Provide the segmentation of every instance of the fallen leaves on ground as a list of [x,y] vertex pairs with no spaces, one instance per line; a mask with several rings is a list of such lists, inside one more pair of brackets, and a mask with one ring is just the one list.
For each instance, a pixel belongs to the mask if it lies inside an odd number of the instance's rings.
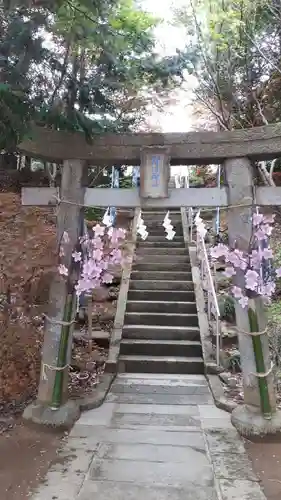
[[[0,193],[0,228],[1,236],[0,259],[0,333],[1,337],[0,350],[0,415],[2,419],[0,423],[0,431],[10,425],[7,419],[12,414],[18,415],[23,411],[25,404],[35,397],[39,381],[41,354],[43,339],[43,314],[46,310],[50,283],[57,266],[56,249],[56,222],[53,207],[22,207],[20,195],[13,193]],[[104,369],[107,350],[99,348],[98,344],[92,343],[91,353],[86,341],[73,344],[73,365],[77,364],[79,358],[80,370],[71,369],[69,389],[72,396],[94,387]],[[93,324],[107,331],[111,331],[115,314],[119,286],[114,285],[96,292],[93,313]]]

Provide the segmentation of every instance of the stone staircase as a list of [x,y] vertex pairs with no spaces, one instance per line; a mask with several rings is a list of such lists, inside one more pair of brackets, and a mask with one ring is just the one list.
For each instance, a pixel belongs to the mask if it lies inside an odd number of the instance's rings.
[[170,217],[176,231],[176,235],[172,241],[168,241],[162,225],[166,211],[142,211],[142,216],[149,232],[147,240],[137,242],[136,257],[132,270],[126,307],[125,319],[123,328],[118,367],[119,372],[187,374],[200,374],[204,372],[204,367],[191,269],[188,251],[184,243],[180,209],[170,211]]

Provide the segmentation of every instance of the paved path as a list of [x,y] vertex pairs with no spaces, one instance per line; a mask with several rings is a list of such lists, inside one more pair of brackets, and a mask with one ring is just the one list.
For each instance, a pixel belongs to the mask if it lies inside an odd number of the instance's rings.
[[31,500],[214,500],[265,500],[245,452],[243,444],[230,422],[229,415],[215,407],[205,379],[201,376],[122,375],[117,377],[103,406],[83,414],[70,433],[59,455],[59,461],[51,467],[45,482]]

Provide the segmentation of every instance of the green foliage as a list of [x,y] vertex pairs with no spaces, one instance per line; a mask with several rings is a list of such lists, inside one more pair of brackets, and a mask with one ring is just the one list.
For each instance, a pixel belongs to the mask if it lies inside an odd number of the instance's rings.
[[155,40],[153,32],[158,20],[136,6],[134,0],[62,0],[58,2],[29,3],[25,7],[21,2],[19,8],[10,7],[9,11],[0,6],[0,84],[9,85],[1,93],[1,108],[6,112],[0,114],[1,147],[13,149],[32,120],[39,124],[57,129],[76,130],[83,131],[88,139],[95,133],[114,132],[122,132],[132,129],[143,119],[145,109],[151,94],[156,87],[160,93],[166,86],[179,84],[185,64],[181,54],[162,59],[155,53]]
[[[47,54],[42,45],[42,40],[40,37],[40,30],[45,26],[46,20],[45,16],[39,12],[34,12],[31,14],[25,9],[14,11],[8,14],[0,6],[0,133],[0,149],[14,149],[20,138],[27,130],[35,109],[35,101],[32,97],[32,80],[30,70],[34,65],[39,63]],[[33,81],[35,83],[34,74]]]
[[0,150],[5,149],[8,143],[11,147],[12,150],[18,142],[19,138],[28,130],[30,120],[32,112],[32,106],[27,95],[22,91],[13,90],[9,84],[0,84],[0,118],[1,116],[0,125]]
[[100,222],[102,219],[104,215],[105,209],[93,207],[87,207],[89,208],[85,208],[85,220],[90,221]]
[[269,321],[272,322],[279,324],[281,323],[281,301],[279,300],[271,303],[269,307],[268,305],[268,313]]
[[221,319],[229,322],[235,324],[236,317],[235,316],[235,301],[232,296],[228,295],[223,295],[219,297],[219,307],[220,311]]
[[132,186],[132,176],[126,176],[125,178],[125,176],[121,178],[119,184],[121,189],[122,188],[131,188]]
[[280,391],[281,379],[281,303],[280,299],[273,302],[268,308],[268,323],[267,328],[268,332],[269,346],[271,358],[275,366],[274,371],[274,375],[275,383]]
[[274,249],[274,267],[279,268],[281,265],[281,249],[280,245],[276,245],[276,247]]

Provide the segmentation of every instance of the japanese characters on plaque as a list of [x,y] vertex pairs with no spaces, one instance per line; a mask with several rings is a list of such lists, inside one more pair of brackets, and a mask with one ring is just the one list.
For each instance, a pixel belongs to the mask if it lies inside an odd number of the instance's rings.
[[169,158],[166,152],[159,148],[148,148],[142,151],[140,175],[140,195],[144,198],[164,198],[168,197],[168,185],[170,174]]
[[153,188],[157,188],[159,186],[160,180],[160,163],[161,159],[160,155],[153,155],[151,158],[152,165],[151,180],[151,185]]

